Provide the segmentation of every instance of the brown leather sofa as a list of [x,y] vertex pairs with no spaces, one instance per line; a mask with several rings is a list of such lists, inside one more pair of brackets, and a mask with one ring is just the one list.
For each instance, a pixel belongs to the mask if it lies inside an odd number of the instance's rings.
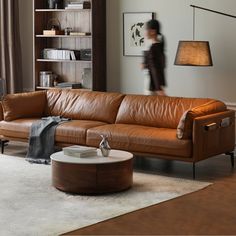
[[157,96],[129,95],[114,93],[88,92],[79,90],[51,90],[47,91],[10,95],[8,95],[3,99],[0,111],[0,130],[1,140],[9,140],[28,141],[29,133],[32,123],[44,116],[64,116],[73,120],[57,126],[55,137],[57,145],[64,146],[77,144],[98,147],[101,140],[100,134],[108,135],[110,145],[113,149],[117,149],[129,151],[137,155],[177,160],[193,163],[194,177],[195,175],[195,163],[210,157],[224,153],[231,155],[232,166],[234,163],[235,131],[235,112],[227,109],[225,104],[219,101],[211,99],[204,99],[184,98]]

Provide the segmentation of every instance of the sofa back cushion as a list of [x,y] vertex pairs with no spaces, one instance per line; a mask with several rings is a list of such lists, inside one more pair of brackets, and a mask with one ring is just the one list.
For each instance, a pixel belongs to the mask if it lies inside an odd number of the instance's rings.
[[41,92],[36,92],[26,93],[7,95],[3,98],[2,105],[4,116],[4,120],[6,121],[10,121],[23,118],[40,118],[44,115],[44,111],[46,104],[46,92],[44,91],[39,91]]
[[100,121],[108,123],[114,123],[121,103],[123,99],[124,95],[117,93],[92,92],[78,90],[51,90],[47,92],[47,101],[48,105],[47,112],[48,115],[58,115],[69,118],[73,119],[82,120],[91,120]]
[[[127,95],[123,100],[121,105],[117,116],[116,123],[121,124],[133,124],[163,128],[168,128],[177,129],[179,123],[181,118],[186,111],[190,110],[195,107],[208,103],[216,100],[208,99],[184,98],[171,97],[163,96],[154,96],[132,95]],[[209,112],[212,112],[209,105]]]
[[66,90],[68,89],[60,90],[55,89],[51,90],[47,90],[47,101],[46,114],[49,116],[60,116],[69,118],[74,119],[76,118],[76,115],[79,111],[79,99],[82,93],[80,90]]

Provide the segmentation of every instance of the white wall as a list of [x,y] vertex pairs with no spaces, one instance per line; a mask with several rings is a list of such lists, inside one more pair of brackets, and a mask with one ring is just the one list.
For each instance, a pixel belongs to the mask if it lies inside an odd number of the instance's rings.
[[[108,91],[118,91],[128,93],[143,93],[144,84],[143,80],[144,76],[139,66],[142,59],[139,57],[123,57],[123,33],[122,12],[148,11],[155,12],[162,25],[162,29],[167,41],[167,49],[166,53],[168,61],[167,69],[166,73],[168,82],[167,93],[172,96],[209,97],[220,99],[226,102],[236,103],[236,41],[236,19],[231,18],[203,11],[196,10],[196,40],[209,40],[211,45],[214,66],[205,68],[179,67],[173,65],[178,42],[179,40],[188,39],[192,39],[192,8],[188,5],[193,4],[236,15],[236,0],[133,0],[107,0],[107,48],[108,64],[107,68],[108,74]],[[32,0],[19,0],[20,5],[21,38],[23,58],[24,87],[26,91],[32,88],[32,4]]]
[[236,59],[236,19],[196,9],[196,40],[210,40],[214,66],[205,68],[195,67],[179,67],[173,65],[176,51],[179,40],[192,39],[192,27],[193,9],[188,5],[192,4],[236,15],[236,1],[234,0],[137,0],[107,0],[107,29],[108,33],[107,37],[108,43],[108,91],[119,91],[127,93],[143,93],[144,84],[143,80],[144,76],[139,66],[142,59],[139,57],[124,57],[122,51],[123,45],[122,12],[145,12],[150,11],[156,13],[157,17],[162,23],[162,32],[166,36],[167,44],[167,49],[166,53],[168,61],[166,74],[168,83],[167,90],[167,94],[173,96],[206,97],[210,97],[220,99],[226,102],[236,103]]

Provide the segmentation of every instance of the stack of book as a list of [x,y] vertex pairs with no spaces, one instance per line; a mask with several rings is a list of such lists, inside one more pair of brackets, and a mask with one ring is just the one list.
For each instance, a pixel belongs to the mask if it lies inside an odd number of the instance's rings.
[[91,4],[90,1],[85,1],[81,2],[70,2],[66,8],[64,9],[89,9],[91,8]]
[[63,89],[61,88],[72,89],[80,89],[82,88],[82,84],[81,83],[71,82],[61,82],[63,83],[58,83],[56,87],[59,88]]
[[70,35],[73,36],[89,36],[92,34],[89,32],[77,32],[74,31],[70,32]]
[[45,48],[43,51],[43,59],[54,60],[79,60],[80,58],[80,51],[78,50],[71,50],[59,49]]
[[74,146],[63,148],[63,150],[64,154],[69,156],[82,158],[87,157],[92,157],[97,156],[97,150],[96,148],[81,146],[74,145],[76,146]]

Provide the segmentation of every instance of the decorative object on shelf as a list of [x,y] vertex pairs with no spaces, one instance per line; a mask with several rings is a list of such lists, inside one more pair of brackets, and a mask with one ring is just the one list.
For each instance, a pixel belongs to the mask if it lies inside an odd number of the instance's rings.
[[141,56],[143,55],[143,51],[145,51],[147,46],[146,44],[145,35],[145,23],[150,20],[154,18],[154,13],[150,12],[142,12],[144,13],[138,12],[139,13],[131,12],[125,12],[127,13],[123,13],[123,55],[126,56]]
[[58,77],[60,76],[54,73],[53,74],[53,87],[56,87],[60,78]]
[[82,73],[82,87],[86,89],[92,89],[92,69],[90,68],[84,68],[83,72]]
[[57,87],[58,83],[58,76],[56,77],[54,77],[53,84],[54,87]]
[[40,87],[53,87],[54,77],[53,72],[49,71],[41,71],[40,74]]
[[47,3],[48,10],[49,9],[55,9],[55,0],[48,0]]
[[72,28],[71,27],[67,27],[66,29],[65,27],[64,34],[66,35],[70,35],[72,30]]
[[64,6],[63,1],[64,0],[47,0],[47,3],[48,9],[63,9]]
[[63,9],[64,7],[64,5],[63,0],[55,0],[55,9]]
[[92,50],[90,49],[81,49],[80,52],[80,60],[87,61],[91,61],[92,59]]
[[61,30],[61,26],[60,21],[56,18],[52,18],[48,21],[47,25],[47,29],[45,30],[43,30],[43,35],[49,35],[47,36],[54,35],[62,35],[65,33],[63,32],[65,31]]
[[108,142],[108,136],[102,135],[101,134],[102,140],[99,146],[99,147],[101,151],[103,156],[106,157],[108,157],[110,153],[111,149]]

